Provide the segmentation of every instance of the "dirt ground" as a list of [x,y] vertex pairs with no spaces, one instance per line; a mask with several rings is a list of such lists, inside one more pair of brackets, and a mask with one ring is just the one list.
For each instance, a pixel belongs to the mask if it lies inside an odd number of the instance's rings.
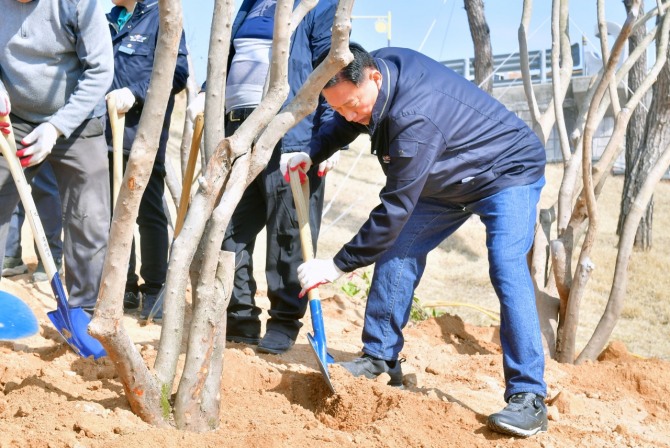
[[[404,391],[388,387],[384,375],[376,380],[354,379],[336,364],[329,368],[336,395],[328,392],[305,336],[312,328],[309,314],[295,347],[281,356],[257,353],[252,346],[230,343],[225,352],[220,429],[210,433],[198,434],[153,428],[132,414],[113,366],[105,357],[97,361],[80,359],[64,345],[45,314],[56,307],[47,282],[31,284],[29,274],[2,280],[0,288],[24,299],[35,312],[40,322],[40,334],[15,342],[0,342],[0,447],[222,447],[520,447],[670,447],[670,371],[668,341],[667,275],[663,275],[670,248],[659,224],[655,237],[656,252],[634,256],[626,308],[610,346],[597,361],[578,366],[559,364],[548,358],[545,377],[548,387],[549,431],[528,439],[515,439],[491,432],[486,427],[486,416],[504,406],[501,358],[496,322],[496,299],[488,283],[481,224],[473,220],[431,255],[426,276],[417,294],[423,303],[449,302],[436,310],[444,315],[408,325],[403,353]],[[377,200],[381,171],[362,146],[348,152],[328,181],[328,206],[318,253],[329,257],[353,234]],[[361,293],[350,297],[340,289],[350,283],[366,286],[361,278],[345,278],[321,290],[329,352],[340,362],[358,356],[365,301]],[[585,299],[579,338],[582,346],[592,332],[607,297],[617,238],[606,235],[613,223],[606,223],[593,259],[603,272],[593,278],[592,293]],[[160,334],[160,325],[139,326],[136,315],[125,315],[123,323],[149,365],[153,363]],[[664,183],[657,194],[658,220],[664,219],[670,195]],[[260,289],[257,301],[267,310],[261,257],[256,263]],[[549,179],[559,179],[560,169],[550,166]],[[33,254],[25,259],[33,271],[36,261]],[[617,180],[606,194],[616,197]],[[542,201],[552,201],[550,187]]]

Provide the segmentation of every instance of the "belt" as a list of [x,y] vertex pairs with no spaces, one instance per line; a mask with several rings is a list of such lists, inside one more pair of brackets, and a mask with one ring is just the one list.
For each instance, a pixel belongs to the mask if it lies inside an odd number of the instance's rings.
[[255,108],[239,108],[229,111],[226,115],[226,119],[230,122],[238,122],[243,121],[253,112]]

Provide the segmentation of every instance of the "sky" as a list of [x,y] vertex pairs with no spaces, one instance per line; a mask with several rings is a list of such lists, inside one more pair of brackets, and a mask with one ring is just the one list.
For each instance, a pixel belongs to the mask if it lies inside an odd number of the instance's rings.
[[[473,56],[473,45],[462,0],[357,0],[353,6],[351,40],[361,43],[368,51],[388,46],[388,34],[382,28],[388,25],[389,13],[391,26],[390,45],[417,50],[437,60],[461,59]],[[214,0],[185,0],[183,4],[184,26],[188,46],[191,53],[198,82],[202,82],[206,76],[207,52]],[[518,51],[518,31],[522,10],[523,0],[485,0],[485,16],[491,32],[493,54],[506,54]],[[580,42],[583,35],[587,38],[589,47],[596,53],[600,53],[595,31],[597,21],[596,10],[596,1],[574,0],[570,4],[570,31],[571,43]],[[529,50],[549,49],[551,45],[551,0],[535,0],[528,34]],[[622,26],[625,20],[625,11],[621,0],[605,0],[606,20]],[[111,0],[102,0],[103,10],[108,11],[113,5]],[[236,0],[236,9],[241,4],[241,0]]]

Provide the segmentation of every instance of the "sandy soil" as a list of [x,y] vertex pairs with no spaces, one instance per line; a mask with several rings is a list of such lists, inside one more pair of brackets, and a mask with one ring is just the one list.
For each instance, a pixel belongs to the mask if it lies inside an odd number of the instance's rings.
[[[312,329],[309,315],[294,348],[282,356],[260,354],[249,346],[230,343],[225,352],[220,429],[203,435],[153,428],[131,413],[113,366],[107,359],[81,360],[64,345],[44,314],[56,307],[47,283],[31,284],[29,274],[3,280],[0,287],[28,302],[40,321],[40,334],[22,340],[0,343],[0,447],[221,447],[354,447],[657,447],[670,446],[670,366],[667,351],[645,358],[630,352],[622,342],[613,342],[597,362],[576,366],[559,364],[547,358],[546,380],[549,386],[549,431],[529,439],[516,439],[496,434],[485,428],[486,416],[504,406],[501,356],[495,319],[464,305],[466,300],[496,311],[485,277],[486,265],[467,230],[446,244],[431,259],[451,276],[430,271],[419,294],[424,302],[456,299],[464,302],[447,308],[448,314],[410,325],[405,332],[407,341],[402,353],[405,390],[388,387],[383,376],[375,380],[355,379],[338,366],[329,367],[336,394],[330,395],[319,372],[305,336]],[[344,182],[347,200],[335,201],[325,220],[320,252],[325,257],[350,237],[376,200],[376,178],[366,178],[360,168],[345,182],[349,164],[342,163],[329,185],[329,196],[337,195],[338,185]],[[364,301],[361,294],[350,297],[338,288],[347,282],[360,280],[346,279],[321,290],[329,350],[336,360],[348,360],[359,355]],[[160,325],[139,326],[136,315],[125,315],[123,323],[150,366],[155,358]],[[641,339],[667,341],[667,317],[665,325],[643,324],[651,335],[638,334]],[[257,300],[267,309],[268,303],[261,290]],[[352,163],[357,155],[354,151],[346,156]],[[26,258],[33,270],[36,259]],[[361,191],[359,184],[369,185],[369,190]],[[351,203],[356,206],[340,217]],[[473,235],[481,233],[473,223]]]

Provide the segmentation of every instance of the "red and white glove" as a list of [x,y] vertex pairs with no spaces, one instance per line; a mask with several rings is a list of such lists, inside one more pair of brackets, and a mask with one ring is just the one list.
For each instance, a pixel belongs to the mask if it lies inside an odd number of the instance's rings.
[[190,102],[186,110],[186,115],[188,119],[194,126],[197,115],[204,112],[205,104],[205,99],[206,95],[205,92],[200,92],[195,99]]
[[[0,91],[0,116],[4,117],[8,115],[11,111],[11,105],[8,94],[4,91]],[[7,122],[0,122],[0,131],[5,135],[10,135],[9,123]]]
[[25,148],[17,150],[16,154],[20,159],[21,165],[24,167],[34,166],[44,161],[51,152],[56,142],[57,138],[61,135],[60,131],[49,122],[45,122],[36,127],[34,130],[22,139],[21,143]]
[[307,153],[303,152],[294,152],[290,153],[285,153],[280,156],[280,170],[286,182],[290,182],[289,174],[289,170],[294,171],[299,169],[301,183],[304,183],[307,178],[306,174],[312,164],[311,159]]
[[302,287],[299,297],[303,297],[308,291],[320,285],[333,282],[344,274],[334,263],[333,258],[329,259],[313,259],[300,265],[297,270],[299,280]]
[[11,105],[9,97],[7,93],[7,92],[0,90],[0,116],[7,116],[11,111]]
[[319,164],[318,169],[318,173],[317,173],[319,177],[323,177],[330,171],[335,168],[339,161],[340,157],[340,151],[336,151],[331,157],[324,161]]
[[105,96],[106,100],[109,100],[110,97],[114,97],[116,106],[118,114],[125,114],[132,108],[136,101],[134,94],[126,87],[114,90],[110,92]]

